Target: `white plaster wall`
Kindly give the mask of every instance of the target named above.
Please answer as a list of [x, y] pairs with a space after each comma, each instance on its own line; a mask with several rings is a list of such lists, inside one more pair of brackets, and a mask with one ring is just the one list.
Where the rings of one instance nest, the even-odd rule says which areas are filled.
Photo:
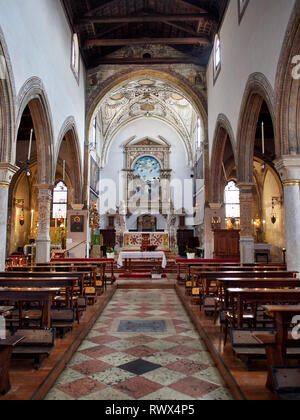
[[59, 0], [0, 0], [0, 25], [4, 34], [12, 64], [17, 94], [25, 82], [32, 77], [37, 77], [42, 80], [49, 100], [53, 121], [55, 142], [57, 142], [60, 130], [67, 117], [71, 116], [75, 118], [81, 145], [81, 154], [83, 159], [84, 132], [85, 118], [85, 71], [82, 61], [80, 67], [80, 78], [79, 86], [70, 67], [72, 34], [66, 17]]
[[[150, 118], [143, 118], [130, 123], [124, 127], [118, 132], [113, 140], [108, 153], [108, 164], [101, 170], [101, 185], [104, 186], [104, 180], [111, 180], [112, 184], [110, 190], [114, 195], [113, 188], [113, 184], [117, 185], [116, 194], [117, 192], [117, 199], [116, 204], [120, 205], [119, 194], [119, 178], [122, 174], [122, 171], [125, 167], [125, 162], [124, 145], [135, 135], [137, 140], [142, 139], [147, 136], [161, 143], [160, 136], [167, 140], [171, 146], [170, 163], [170, 169], [172, 169], [172, 174], [171, 181], [177, 179], [183, 181], [191, 182], [191, 176], [192, 172], [186, 161], [187, 157], [186, 151], [183, 142], [175, 130], [170, 126], [156, 119]], [[191, 206], [192, 204], [192, 194], [190, 194]], [[121, 192], [121, 201], [122, 199], [122, 190]], [[183, 193], [184, 196], [184, 188]]]
[[211, 152], [214, 133], [218, 116], [221, 112], [226, 115], [231, 123], [236, 138], [237, 135], [238, 123], [242, 101], [247, 81], [250, 75], [255, 72], [263, 73], [269, 81], [273, 88], [275, 88], [276, 73], [283, 42], [295, 0], [250, 0], [240, 25], [238, 21], [238, 9], [236, 0], [231, 0], [226, 13], [220, 32], [222, 63], [221, 71], [215, 84], [213, 80], [213, 53], [211, 57], [207, 70], [208, 94], [208, 120], [210, 151]]

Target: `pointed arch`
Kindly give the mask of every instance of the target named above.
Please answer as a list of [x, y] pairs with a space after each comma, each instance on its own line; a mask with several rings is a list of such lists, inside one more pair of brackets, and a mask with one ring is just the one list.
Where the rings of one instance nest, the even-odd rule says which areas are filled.
[[0, 105], [0, 161], [5, 162], [14, 163], [15, 159], [14, 148], [13, 146], [16, 135], [16, 94], [14, 78], [11, 61], [2, 29], [0, 28]]
[[74, 203], [77, 204], [82, 204], [82, 159], [79, 138], [74, 117], [70, 116], [65, 121], [60, 131], [58, 139], [55, 157], [55, 169], [59, 162], [59, 155], [63, 140], [66, 139], [68, 151], [68, 159], [66, 162], [66, 168], [68, 176], [71, 181], [71, 186], [73, 195]]
[[[255, 73], [250, 75], [246, 86], [241, 107], [239, 119], [237, 139], [237, 146], [238, 178], [239, 182], [244, 182], [248, 183], [253, 181], [253, 168], [254, 148], [255, 138], [258, 120], [262, 105], [264, 100], [268, 108], [272, 121], [274, 129], [275, 131], [275, 96], [273, 88], [267, 78], [261, 73]], [[280, 146], [277, 135], [274, 130], [275, 136], [275, 152], [277, 156], [280, 152]]]
[[278, 66], [276, 78], [276, 130], [281, 140], [279, 157], [281, 155], [296, 154], [300, 154], [300, 138], [299, 134], [300, 126], [300, 113], [299, 109], [300, 93], [299, 70], [295, 72], [296, 64], [299, 64], [300, 58], [300, 0], [296, 0], [295, 4], [287, 30], [283, 44]]
[[23, 113], [27, 105], [29, 107], [37, 140], [38, 172], [38, 184], [53, 184], [54, 180], [54, 147], [53, 124], [52, 116], [48, 99], [45, 89], [42, 82], [39, 78], [33, 77], [26, 81], [19, 93], [17, 99], [17, 115], [16, 126], [19, 127]]
[[223, 190], [223, 171], [222, 166], [227, 139], [229, 139], [233, 153], [234, 159], [234, 164], [236, 164], [236, 144], [234, 134], [229, 120], [224, 114], [220, 114], [217, 120], [212, 150], [210, 170], [209, 195], [209, 199], [211, 203], [221, 203], [223, 200], [224, 191]]

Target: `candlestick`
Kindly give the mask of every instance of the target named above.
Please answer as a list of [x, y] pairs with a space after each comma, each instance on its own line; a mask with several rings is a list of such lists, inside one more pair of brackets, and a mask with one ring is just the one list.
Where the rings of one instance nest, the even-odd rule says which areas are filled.
[[265, 155], [265, 142], [264, 127], [264, 122], [262, 122], [262, 154]]
[[30, 140], [28, 154], [28, 161], [30, 161], [31, 153], [32, 146], [33, 132], [34, 131], [32, 128], [30, 136]]

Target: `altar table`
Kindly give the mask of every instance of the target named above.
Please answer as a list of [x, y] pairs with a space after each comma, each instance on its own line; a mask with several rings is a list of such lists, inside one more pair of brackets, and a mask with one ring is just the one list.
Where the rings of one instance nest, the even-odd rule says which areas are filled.
[[133, 251], [131, 252], [121, 252], [118, 259], [118, 268], [123, 267], [124, 261], [125, 259], [125, 269], [127, 273], [131, 273], [131, 261], [134, 260], [162, 260], [162, 268], [166, 268], [167, 264], [167, 260], [164, 252], [137, 252]]

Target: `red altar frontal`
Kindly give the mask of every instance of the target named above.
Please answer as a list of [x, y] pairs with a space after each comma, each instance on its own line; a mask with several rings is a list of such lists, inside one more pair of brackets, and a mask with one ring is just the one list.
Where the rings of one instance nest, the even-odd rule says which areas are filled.
[[124, 234], [124, 248], [130, 250], [140, 250], [146, 242], [149, 246], [155, 246], [157, 251], [169, 251], [169, 234], [162, 232], [131, 232]]

